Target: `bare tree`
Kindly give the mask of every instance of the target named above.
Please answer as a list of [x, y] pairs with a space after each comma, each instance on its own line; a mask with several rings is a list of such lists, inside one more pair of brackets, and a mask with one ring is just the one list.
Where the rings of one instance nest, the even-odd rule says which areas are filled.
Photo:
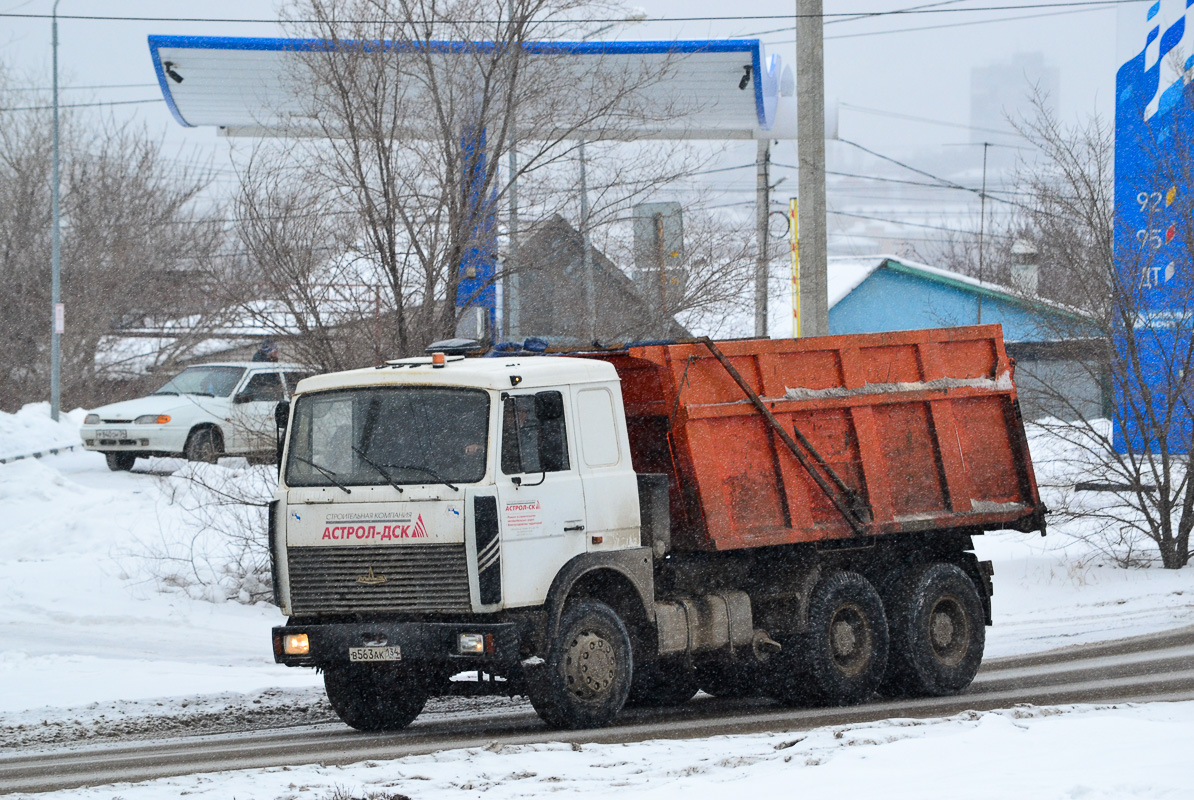
[[[454, 334], [461, 311], [490, 291], [503, 272], [486, 273], [498, 244], [497, 220], [513, 181], [518, 180], [526, 228], [568, 206], [575, 196], [575, 154], [584, 136], [628, 137], [627, 129], [670, 117], [678, 102], [648, 95], [675, 66], [676, 58], [665, 53], [648, 66], [626, 70], [604, 69], [601, 56], [587, 57], [579, 68], [566, 50], [537, 47], [534, 41], [585, 32], [566, 18], [575, 10], [593, 16], [594, 3], [565, 0], [521, 0], [474, 3], [409, 0], [300, 0], [289, 8], [293, 31], [324, 43], [297, 51], [287, 81], [306, 107], [280, 132], [291, 137], [264, 142], [254, 154], [255, 177], [240, 194], [241, 235], [259, 281], [277, 297], [315, 363], [334, 367], [419, 352], [428, 342]], [[331, 299], [319, 285], [345, 283], [325, 276], [347, 268], [380, 293]], [[620, 204], [662, 179], [653, 174], [621, 183]], [[598, 197], [583, 225], [592, 230], [605, 206]], [[504, 158], [517, 141], [517, 169], [511, 175]], [[559, 192], [560, 176], [566, 176], [567, 191]]]
[[[1094, 344], [1076, 364], [1116, 397], [1114, 419], [1106, 420], [1064, 380], [1039, 381], [1038, 391], [1049, 392], [1060, 417], [1039, 422], [1056, 440], [1041, 469], [1057, 493], [1051, 504], [1060, 519], [1073, 521], [1073, 530], [1123, 563], [1148, 562], [1151, 548], [1165, 568], [1184, 567], [1190, 560], [1190, 532], [1194, 525], [1194, 488], [1188, 468], [1192, 439], [1189, 376], [1194, 365], [1190, 320], [1194, 318], [1194, 284], [1184, 280], [1169, 283], [1167, 312], [1156, 314], [1151, 295], [1158, 283], [1188, 274], [1192, 264], [1187, 242], [1194, 242], [1189, 192], [1166, 192], [1167, 187], [1190, 186], [1190, 132], [1176, 131], [1156, 175], [1143, 176], [1158, 192], [1143, 192], [1140, 201], [1151, 216], [1143, 231], [1117, 231], [1113, 174], [1113, 131], [1097, 116], [1076, 127], [1066, 127], [1040, 103], [1037, 114], [1020, 128], [1044, 156], [1020, 178], [1021, 189], [1026, 199], [1020, 235], [1032, 242], [1040, 255], [1040, 282], [1050, 284], [1069, 312], [1041, 316], [1041, 339]], [[1159, 226], [1163, 203], [1166, 220], [1172, 227]], [[1075, 485], [1098, 492], [1075, 492]]]
[[[64, 403], [89, 405], [103, 399], [105, 368], [97, 359], [111, 333], [154, 317], [179, 316], [202, 308], [203, 291], [197, 284], [196, 260], [218, 245], [221, 229], [207, 219], [219, 211], [199, 204], [208, 182], [206, 169], [192, 161], [174, 162], [163, 152], [162, 143], [142, 128], [102, 121], [89, 125], [68, 115], [62, 123], [62, 296], [67, 312], [67, 332], [62, 338], [62, 381]], [[46, 112], [18, 108], [43, 105], [25, 96], [0, 118], [0, 277], [6, 290], [0, 294], [0, 407], [11, 408], [46, 397], [48, 390], [50, 331], [50, 120]]]

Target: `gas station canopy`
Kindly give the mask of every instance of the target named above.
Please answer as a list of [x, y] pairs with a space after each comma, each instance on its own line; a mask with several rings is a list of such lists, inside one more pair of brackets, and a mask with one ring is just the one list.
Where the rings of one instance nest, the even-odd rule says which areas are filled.
[[[541, 120], [552, 115], [573, 139], [679, 139], [702, 140], [795, 138], [794, 78], [777, 56], [767, 57], [759, 40], [707, 40], [662, 42], [541, 42], [524, 45], [530, 56], [524, 68], [553, 70], [560, 79], [555, 85], [569, 88], [576, 103], [553, 102], [545, 115], [527, 111], [528, 129], [516, 131], [520, 139], [550, 133]], [[180, 124], [190, 127], [215, 126], [228, 136], [284, 136], [315, 132], [310, 105], [311, 92], [295, 80], [303, 65], [299, 59], [336, 48], [331, 42], [313, 39], [151, 36], [148, 40], [156, 74], [167, 105]], [[493, 48], [491, 43], [387, 43], [383, 46], [398, 56], [426, 47], [444, 73], [465, 74], [479, 49]], [[586, 97], [603, 85], [620, 85], [619, 108], [596, 128], [566, 118], [570, 107], [583, 110]], [[411, 119], [408, 129], [418, 131], [421, 120]], [[414, 101], [409, 108], [428, 108]]]

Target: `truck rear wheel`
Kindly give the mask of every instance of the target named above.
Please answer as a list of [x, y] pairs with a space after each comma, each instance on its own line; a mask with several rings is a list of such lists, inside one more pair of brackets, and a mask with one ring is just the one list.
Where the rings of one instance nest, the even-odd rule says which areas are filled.
[[818, 702], [839, 705], [848, 705], [865, 701], [876, 692], [884, 676], [888, 656], [889, 636], [881, 599], [871, 584], [859, 573], [845, 571], [836, 573], [818, 583], [809, 599], [809, 631], [784, 644], [783, 657], [772, 661], [784, 672], [773, 682], [780, 700], [790, 703]]
[[691, 666], [682, 659], [676, 658], [662, 658], [653, 662], [635, 665], [632, 683], [626, 704], [630, 706], [651, 707], [667, 707], [681, 705], [689, 701], [699, 690], [696, 674]]
[[970, 684], [980, 665], [985, 644], [985, 620], [982, 601], [974, 584], [961, 568], [953, 564], [938, 562], [911, 567], [893, 587], [888, 599], [887, 612], [891, 634], [891, 650], [884, 690], [886, 694], [914, 696], [941, 696], [958, 693]]
[[362, 665], [328, 668], [324, 673], [325, 688], [330, 705], [344, 723], [360, 731], [376, 731], [399, 730], [409, 725], [421, 712], [428, 698], [427, 682], [405, 670], [383, 667]]
[[629, 635], [624, 624], [609, 605], [593, 600], [583, 600], [567, 605], [561, 618], [557, 635], [551, 646], [545, 663], [529, 671], [527, 688], [530, 701], [538, 714], [549, 726], [561, 728], [590, 728], [602, 726], [612, 720], [625, 704], [632, 683], [633, 660]]

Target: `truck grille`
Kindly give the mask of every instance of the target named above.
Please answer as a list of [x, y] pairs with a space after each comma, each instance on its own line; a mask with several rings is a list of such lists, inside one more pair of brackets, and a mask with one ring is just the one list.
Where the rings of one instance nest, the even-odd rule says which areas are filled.
[[298, 547], [287, 550], [292, 608], [293, 614], [382, 611], [421, 612], [466, 612], [470, 610], [469, 584], [464, 544], [426, 545], [335, 547]]

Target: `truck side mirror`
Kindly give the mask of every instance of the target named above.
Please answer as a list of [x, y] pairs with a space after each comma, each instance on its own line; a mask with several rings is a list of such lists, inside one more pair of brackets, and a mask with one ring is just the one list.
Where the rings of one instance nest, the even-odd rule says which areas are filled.
[[287, 429], [290, 411], [290, 406], [289, 401], [284, 400], [277, 403], [274, 410], [274, 416], [276, 427], [281, 430]]
[[562, 394], [557, 391], [544, 391], [535, 395], [535, 406], [536, 416], [541, 420], [555, 420], [563, 418], [564, 412]]

